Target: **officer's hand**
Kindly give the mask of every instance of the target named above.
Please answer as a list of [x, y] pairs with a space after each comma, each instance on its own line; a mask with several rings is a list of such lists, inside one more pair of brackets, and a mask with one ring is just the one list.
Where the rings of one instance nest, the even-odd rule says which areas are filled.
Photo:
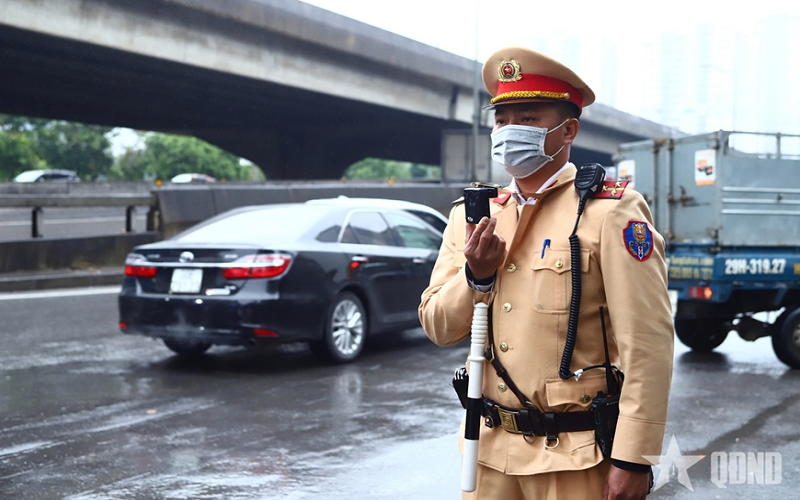
[[645, 500], [649, 487], [649, 472], [638, 472], [623, 470], [612, 465], [609, 469], [606, 479], [606, 483], [603, 492], [603, 500]]
[[467, 224], [466, 231], [466, 242], [464, 250], [464, 254], [470, 269], [475, 279], [483, 279], [491, 277], [503, 263], [505, 259], [505, 240], [494, 232], [497, 223], [496, 218], [488, 218], [484, 217], [477, 224]]

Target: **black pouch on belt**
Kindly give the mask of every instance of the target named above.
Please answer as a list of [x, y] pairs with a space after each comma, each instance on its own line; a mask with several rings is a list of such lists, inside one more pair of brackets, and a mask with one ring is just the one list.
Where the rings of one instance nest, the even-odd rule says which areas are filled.
[[465, 366], [456, 370], [453, 378], [452, 385], [458, 397], [463, 408], [467, 409], [467, 398], [469, 382], [469, 376]]
[[613, 441], [619, 414], [619, 395], [608, 395], [599, 390], [597, 395], [592, 401], [592, 407], [594, 414], [596, 441], [604, 457], [609, 458], [611, 455], [613, 445]]

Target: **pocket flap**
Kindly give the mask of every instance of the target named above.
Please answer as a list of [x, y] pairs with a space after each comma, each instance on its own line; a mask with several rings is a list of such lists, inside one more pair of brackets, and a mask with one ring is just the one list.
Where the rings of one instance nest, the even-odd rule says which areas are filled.
[[599, 369], [597, 373], [585, 374], [577, 381], [573, 378], [565, 380], [558, 378], [548, 379], [545, 381], [548, 406], [553, 408], [565, 405], [576, 405], [585, 408], [590, 407], [592, 399], [597, 395], [598, 391], [606, 391], [606, 385], [605, 374]]
[[[572, 269], [569, 249], [562, 250], [560, 249], [547, 249], [544, 253], [544, 257], [535, 259], [533, 266], [533, 270], [542, 270], [546, 269], [561, 274]], [[591, 253], [589, 249], [581, 249], [581, 272], [589, 272], [590, 260]]]

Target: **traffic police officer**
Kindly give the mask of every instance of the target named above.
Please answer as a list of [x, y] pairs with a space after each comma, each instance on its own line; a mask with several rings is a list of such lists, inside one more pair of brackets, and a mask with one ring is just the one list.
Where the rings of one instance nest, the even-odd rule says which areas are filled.
[[[605, 182], [594, 199], [589, 200], [578, 226], [582, 290], [571, 370], [604, 363], [600, 315], [605, 315], [611, 363], [625, 373], [619, 401], [619, 417], [611, 456], [604, 459], [591, 428], [562, 425], [570, 431], [557, 430], [560, 413], [589, 411], [594, 396], [607, 388], [604, 370], [590, 370], [581, 376], [559, 378], [559, 368], [566, 343], [572, 285], [569, 237], [576, 217], [578, 198], [574, 185], [576, 167], [568, 161], [571, 147], [580, 128], [580, 111], [594, 101], [593, 91], [570, 69], [545, 55], [523, 48], [505, 48], [488, 57], [482, 73], [496, 115], [491, 147], [494, 160], [502, 163], [514, 179], [491, 203], [491, 218], [484, 218], [477, 224], [465, 224], [464, 204], [454, 206], [428, 289], [423, 292], [419, 313], [424, 330], [435, 344], [448, 347], [468, 337], [474, 302], [488, 303], [491, 309], [494, 354], [524, 397], [554, 424], [545, 436], [520, 434], [511, 415], [522, 405], [507, 381], [487, 365], [482, 380], [483, 400], [492, 406], [479, 437], [477, 490], [463, 498], [490, 499], [641, 499], [647, 495], [650, 463], [643, 456], [660, 455], [665, 425], [673, 355], [673, 326], [667, 288], [664, 239], [654, 230], [650, 211], [642, 196], [622, 182]], [[496, 422], [497, 410], [506, 409], [505, 417]]]

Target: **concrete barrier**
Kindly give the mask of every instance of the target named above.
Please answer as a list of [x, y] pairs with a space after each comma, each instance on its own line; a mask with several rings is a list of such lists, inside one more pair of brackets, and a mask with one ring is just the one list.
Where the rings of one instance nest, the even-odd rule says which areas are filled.
[[113, 266], [123, 266], [126, 256], [134, 246], [161, 240], [161, 235], [156, 232], [141, 232], [102, 236], [67, 238], [43, 238], [5, 242], [0, 242], [0, 273], [12, 273], [50, 269], [80, 269], [88, 267]]
[[147, 195], [155, 188], [155, 184], [151, 182], [79, 182], [75, 183], [55, 182], [29, 183], [0, 183], [0, 195], [27, 195], [36, 196], [58, 194], [85, 196], [114, 194], [135, 195]]
[[224, 183], [199, 186], [165, 186], [154, 191], [159, 213], [159, 229], [166, 239], [208, 218], [234, 208], [251, 205], [298, 202], [321, 198], [331, 198], [339, 196], [396, 199], [425, 204], [447, 215], [454, 199], [460, 197], [465, 184], [422, 183], [398, 183], [390, 184], [340, 182], [294, 183], [273, 183], [261, 185]]

